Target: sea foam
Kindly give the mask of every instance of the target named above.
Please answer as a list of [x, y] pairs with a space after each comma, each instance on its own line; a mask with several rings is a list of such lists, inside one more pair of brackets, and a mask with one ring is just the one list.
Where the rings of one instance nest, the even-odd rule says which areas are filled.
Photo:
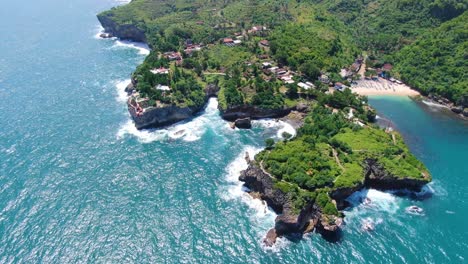
[[275, 139], [283, 139], [283, 133], [285, 132], [293, 136], [293, 138], [296, 134], [296, 131], [293, 126], [288, 123], [281, 120], [267, 119], [263, 119], [265, 120], [256, 120], [252, 121], [252, 126], [255, 127], [260, 127], [266, 129], [275, 130], [276, 132], [274, 135]]
[[147, 55], [150, 53], [150, 49], [148, 45], [144, 43], [135, 42], [123, 40], [118, 40], [114, 42], [113, 48], [121, 49], [119, 48], [130, 48], [138, 50], [140, 55]]
[[130, 78], [125, 80], [117, 81], [115, 82], [115, 86], [117, 91], [117, 95], [116, 100], [119, 102], [126, 102], [128, 98], [128, 96], [126, 92], [125, 91], [126, 88], [131, 82]]
[[266, 232], [275, 225], [275, 221], [277, 214], [269, 207], [265, 201], [251, 197], [246, 191], [249, 191], [238, 178], [243, 170], [247, 169], [248, 164], [245, 158], [246, 152], [252, 158], [263, 149], [250, 146], [245, 146], [241, 152], [226, 168], [226, 176], [225, 178], [228, 184], [220, 190], [221, 197], [226, 200], [239, 200], [248, 206], [250, 213], [250, 220], [252, 221], [253, 227], [256, 232], [257, 241], [264, 250], [276, 252], [290, 244], [288, 240], [284, 238], [278, 238], [276, 244], [272, 247], [266, 247], [263, 242]]
[[[219, 118], [218, 102], [216, 98], [211, 98], [202, 114], [188, 121], [183, 121], [165, 128], [155, 129], [137, 130], [132, 120], [129, 119], [119, 130], [117, 133], [117, 137], [121, 139], [128, 135], [134, 136], [142, 143], [150, 143], [155, 141], [172, 140], [181, 140], [190, 142], [199, 140], [209, 128], [215, 129], [217, 127], [224, 127], [227, 131], [228, 127], [228, 124]], [[122, 85], [124, 87], [123, 83], [118, 83]]]

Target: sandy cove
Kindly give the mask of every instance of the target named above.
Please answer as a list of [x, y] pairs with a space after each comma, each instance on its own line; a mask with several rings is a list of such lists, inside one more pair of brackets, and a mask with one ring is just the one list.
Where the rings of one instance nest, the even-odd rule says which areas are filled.
[[377, 79], [376, 81], [372, 80], [358, 80], [356, 84], [351, 87], [352, 91], [358, 94], [363, 95], [388, 95], [405, 96], [409, 96], [413, 97], [421, 95], [418, 91], [412, 89], [408, 86], [404, 84], [398, 84], [382, 78]]

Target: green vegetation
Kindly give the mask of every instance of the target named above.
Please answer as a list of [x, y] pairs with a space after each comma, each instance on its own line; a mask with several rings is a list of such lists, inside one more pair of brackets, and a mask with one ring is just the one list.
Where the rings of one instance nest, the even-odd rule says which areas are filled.
[[[305, 124], [299, 129], [297, 138], [289, 141], [279, 142], [273, 148], [269, 144], [269, 148], [258, 154], [254, 159], [278, 181], [276, 186], [282, 190], [296, 193], [294, 202], [296, 206], [304, 203], [304, 193], [309, 197], [316, 197], [316, 203], [325, 211], [338, 215], [335, 205], [323, 197], [335, 188], [351, 188], [364, 182], [364, 160], [369, 159], [375, 160], [380, 164], [390, 173], [400, 178], [410, 178], [429, 181], [427, 170], [409, 151], [399, 134], [395, 132], [386, 132], [378, 128], [367, 125], [362, 127], [348, 119], [347, 112], [351, 106], [363, 117], [368, 116], [366, 104], [357, 107], [352, 99], [347, 105], [332, 109], [324, 106], [317, 105], [305, 120]], [[345, 95], [350, 98], [355, 96], [346, 91], [342, 93], [334, 93], [318, 101], [335, 101], [334, 97]]]
[[425, 94], [433, 93], [443, 96], [456, 103], [468, 108], [468, 78], [467, 74], [468, 64], [468, 12], [465, 13], [454, 19], [444, 23], [439, 27], [429, 31], [412, 44], [404, 48], [396, 54], [395, 59], [396, 65], [395, 72], [400, 74], [401, 78], [410, 85], [419, 89]]
[[[318, 81], [319, 76], [327, 74], [332, 83], [342, 82], [348, 86], [351, 81], [338, 75], [341, 69], [349, 66], [363, 53], [369, 54], [367, 66], [380, 66], [386, 63], [395, 63], [392, 74], [427, 93], [436, 93], [465, 105], [467, 101], [466, 60], [467, 38], [467, 1], [441, 0], [434, 1], [388, 0], [361, 1], [357, 0], [313, 0], [309, 1], [281, 0], [229, 0], [223, 1], [201, 0], [133, 0], [130, 4], [112, 9], [99, 15], [114, 21], [118, 28], [131, 24], [144, 32], [152, 51], [132, 75], [139, 98], [145, 98], [148, 106], [163, 106], [170, 105], [200, 107], [205, 103], [206, 97], [203, 88], [209, 84], [220, 87], [218, 98], [221, 110], [241, 106], [255, 106], [262, 109], [280, 109], [294, 106], [304, 101], [314, 106], [295, 138], [285, 133], [285, 141], [275, 143], [272, 139], [265, 140], [266, 148], [255, 157], [256, 161], [275, 178], [275, 187], [291, 195], [295, 209], [299, 210], [313, 201], [328, 215], [340, 215], [329, 195], [335, 189], [354, 187], [364, 182], [363, 162], [367, 159], [374, 159], [394, 176], [430, 181], [426, 168], [411, 154], [398, 133], [384, 131], [370, 124], [375, 118], [375, 113], [367, 104], [367, 99], [351, 93], [349, 89], [329, 93], [328, 81]], [[298, 88], [298, 82], [308, 83], [309, 88]], [[155, 69], [169, 69], [166, 73], [156, 74]], [[376, 71], [365, 74], [375, 76]]]
[[[111, 19], [118, 27], [133, 25], [145, 32], [148, 43], [154, 50], [144, 63], [152, 66], [159, 63], [160, 52], [175, 51], [183, 52], [185, 41], [189, 39], [194, 43], [213, 44], [205, 47], [198, 57], [188, 59], [182, 66], [196, 72], [198, 83], [202, 86], [207, 84], [209, 80], [207, 73], [232, 71], [236, 67], [244, 74], [247, 62], [259, 63], [258, 55], [267, 55], [276, 60], [279, 66], [286, 66], [314, 82], [320, 73], [330, 73], [331, 81], [343, 81], [337, 74], [341, 68], [349, 66], [356, 57], [364, 51], [375, 61], [371, 64], [395, 63], [393, 74], [425, 93], [432, 93], [443, 96], [466, 107], [467, 103], [466, 66], [466, 13], [468, 1], [442, 0], [433, 1], [385, 0], [362, 1], [358, 0], [314, 0], [310, 1], [262, 0], [258, 1], [246, 0], [213, 1], [209, 0], [134, 0], [129, 4], [114, 8], [99, 15]], [[249, 77], [241, 76], [241, 87], [236, 87], [244, 100], [230, 88], [226, 100], [233, 96], [230, 102], [275, 107], [284, 107], [286, 98], [295, 96], [294, 88], [282, 100], [273, 100], [272, 96], [284, 97], [280, 83], [267, 84], [273, 88], [257, 98], [253, 98], [258, 91], [248, 82], [258, 77], [266, 79], [258, 70]], [[235, 33], [242, 36], [243, 44], [234, 48], [219, 44], [224, 37], [234, 38]], [[257, 25], [265, 26], [268, 30], [248, 34], [250, 28]], [[266, 49], [259, 47], [258, 42], [262, 39], [269, 39], [270, 47]], [[147, 91], [149, 83], [145, 79], [140, 83]], [[174, 101], [187, 101], [184, 97]]]

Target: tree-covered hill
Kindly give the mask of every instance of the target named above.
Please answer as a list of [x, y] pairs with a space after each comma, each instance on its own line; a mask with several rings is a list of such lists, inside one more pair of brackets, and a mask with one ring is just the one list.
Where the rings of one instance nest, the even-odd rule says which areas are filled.
[[440, 26], [425, 33], [410, 45], [404, 48], [395, 55], [395, 61], [396, 65], [395, 72], [399, 73], [402, 79], [410, 85], [420, 90], [425, 94], [433, 93], [443, 96], [464, 107], [468, 107], [468, 78], [467, 74], [468, 66], [468, 12], [465, 13], [456, 18], [446, 22]]

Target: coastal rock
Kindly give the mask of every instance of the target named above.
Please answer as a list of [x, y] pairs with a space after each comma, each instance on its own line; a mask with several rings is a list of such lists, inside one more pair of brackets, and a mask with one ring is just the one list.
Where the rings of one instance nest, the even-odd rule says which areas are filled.
[[259, 192], [261, 195], [261, 199], [265, 200], [270, 207], [277, 213], [279, 214], [283, 213], [283, 208], [290, 208], [290, 200], [287, 194], [283, 193], [281, 190], [274, 188], [274, 183], [273, 178], [262, 170], [259, 166], [255, 165], [251, 162], [248, 168], [240, 174], [239, 180], [244, 182], [246, 187], [248, 187], [251, 191], [255, 192]]
[[237, 128], [244, 129], [250, 129], [252, 127], [251, 120], [249, 117], [245, 118], [238, 119], [235, 121], [235, 125]]
[[[240, 174], [239, 180], [244, 182], [245, 186], [266, 202], [278, 215], [275, 221], [275, 227], [269, 231], [264, 241], [267, 246], [272, 246], [277, 237], [310, 232], [315, 229], [319, 233], [326, 239], [333, 242], [340, 240], [341, 228], [344, 222], [343, 218], [338, 216], [323, 214], [320, 208], [314, 203], [309, 203], [298, 212], [294, 210], [289, 193], [285, 193], [274, 186], [274, 179], [269, 173], [263, 170], [260, 165], [246, 155], [246, 159], [249, 164], [248, 168]], [[430, 176], [422, 180], [400, 177], [393, 175], [385, 170], [383, 166], [373, 159], [366, 159], [363, 164], [365, 176], [364, 182], [348, 188], [340, 188], [335, 190], [330, 193], [331, 198], [335, 201], [339, 210], [342, 210], [348, 206], [346, 199], [352, 194], [366, 187], [383, 190], [396, 189], [408, 189], [414, 191], [420, 191], [421, 188], [430, 181]]]
[[420, 191], [423, 186], [429, 182], [429, 180], [424, 180], [408, 178], [400, 177], [391, 174], [385, 170], [383, 166], [373, 159], [366, 159], [364, 162], [365, 184], [366, 187], [381, 190], [406, 189], [413, 191]]
[[135, 87], [133, 82], [129, 83], [131, 84], [128, 84], [124, 91], [128, 94], [126, 95], [130, 95], [134, 92], [132, 91], [135, 91]]
[[461, 114], [463, 112], [463, 108], [459, 107], [453, 107], [452, 106], [451, 111], [457, 114]]
[[111, 16], [106, 13], [102, 13], [97, 16], [98, 19], [104, 29], [106, 33], [124, 40], [128, 40], [136, 42], [142, 42], [146, 43], [147, 41], [146, 36], [144, 30], [140, 29], [135, 25], [131, 23], [125, 24], [119, 24], [114, 21]]
[[468, 108], [464, 108], [463, 112], [461, 113], [466, 117], [468, 117]]
[[278, 236], [275, 229], [273, 228], [267, 232], [266, 236], [263, 241], [266, 246], [271, 247], [276, 243], [276, 240]]
[[193, 117], [194, 114], [200, 111], [203, 107], [179, 107], [174, 105], [170, 106], [155, 108], [157, 107], [150, 108], [146, 108], [142, 115], [138, 115], [133, 107], [129, 105], [128, 109], [135, 123], [136, 128], [139, 129], [153, 128], [165, 126], [170, 125], [183, 120]]
[[239, 106], [231, 107], [227, 109], [220, 109], [221, 114], [222, 118], [228, 121], [232, 122], [238, 119], [247, 118], [255, 119], [272, 118], [277, 118], [285, 116], [292, 111], [292, 108], [269, 109], [265, 109], [255, 106], [245, 105]]
[[[289, 194], [285, 193], [279, 189], [274, 187], [274, 180], [269, 174], [261, 169], [259, 165], [249, 159], [250, 163], [248, 168], [240, 174], [239, 180], [244, 182], [245, 186], [249, 188], [251, 192], [258, 192], [263, 200], [267, 202], [268, 206], [272, 208], [278, 215], [275, 221], [274, 234], [277, 236], [283, 236], [291, 234], [300, 234], [311, 231], [319, 222], [322, 217], [322, 215], [319, 207], [313, 203], [306, 206], [298, 213], [294, 211]], [[328, 233], [333, 233], [338, 231], [340, 225], [336, 225], [335, 229], [329, 224], [323, 224], [327, 227], [320, 230], [325, 230]], [[264, 241], [268, 246], [273, 241], [274, 241], [272, 232]]]
[[99, 36], [102, 38], [111, 38], [114, 36], [112, 34], [108, 33], [101, 33]]

